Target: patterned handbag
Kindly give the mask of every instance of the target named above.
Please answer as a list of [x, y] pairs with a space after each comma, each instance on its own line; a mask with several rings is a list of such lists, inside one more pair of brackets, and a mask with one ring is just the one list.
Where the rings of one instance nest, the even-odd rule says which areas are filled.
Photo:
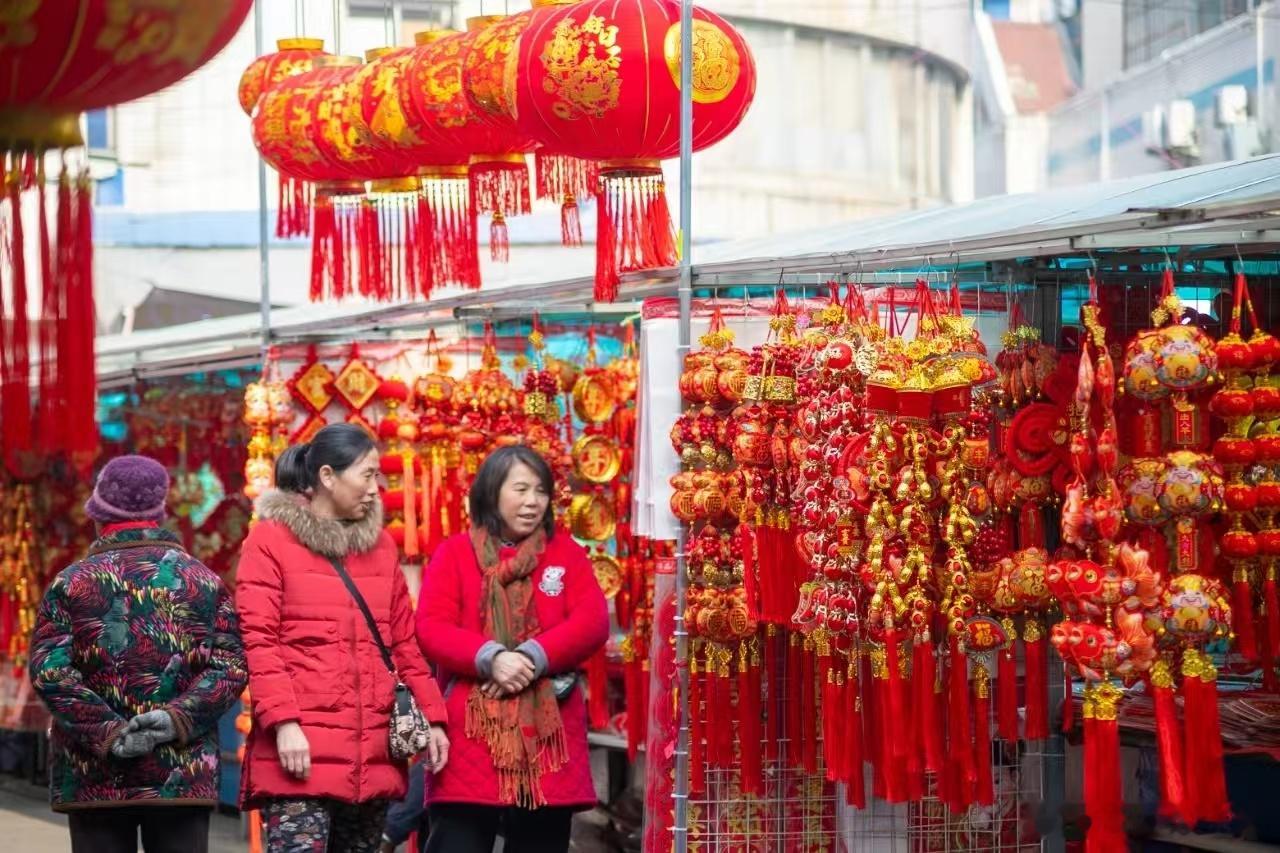
[[384, 643], [368, 605], [340, 561], [330, 558], [331, 564], [341, 579], [363, 615], [387, 669], [395, 681], [395, 696], [391, 712], [389, 739], [389, 752], [394, 759], [406, 761], [425, 749], [428, 741], [429, 726], [410, 690], [400, 678], [389, 651]]

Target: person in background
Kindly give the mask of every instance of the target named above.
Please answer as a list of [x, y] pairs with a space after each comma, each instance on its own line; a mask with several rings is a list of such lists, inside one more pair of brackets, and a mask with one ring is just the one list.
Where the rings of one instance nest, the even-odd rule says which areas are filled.
[[565, 853], [569, 848], [572, 814], [597, 804], [588, 759], [586, 707], [576, 672], [605, 642], [610, 628], [607, 606], [584, 548], [554, 526], [552, 471], [542, 458], [525, 446], [496, 449], [481, 465], [469, 493], [472, 530], [442, 542], [425, 573], [417, 615], [418, 639], [427, 657], [448, 684], [446, 701], [451, 719], [466, 722], [455, 730], [453, 757], [449, 766], [428, 778], [429, 853], [491, 853], [498, 831], [505, 835], [504, 853]]
[[426, 812], [424, 799], [426, 770], [423, 762], [417, 761], [410, 766], [408, 792], [402, 800], [389, 806], [383, 833], [380, 853], [393, 853], [413, 835], [417, 832], [417, 844], [413, 853], [422, 853], [425, 849], [427, 834]]
[[[407, 686], [431, 727], [424, 758], [435, 770], [444, 768], [449, 754], [445, 706], [415, 641], [409, 594], [395, 544], [384, 528], [379, 488], [379, 452], [372, 438], [358, 426], [337, 423], [321, 429], [310, 443], [289, 448], [276, 463], [277, 490], [263, 494], [257, 504], [258, 521], [244, 543], [238, 569], [236, 595], [248, 657], [253, 718], [242, 774], [241, 807], [262, 809], [267, 853], [334, 850], [346, 853], [374, 853], [380, 845], [388, 804], [406, 796], [407, 765], [390, 754], [391, 713], [397, 678]], [[342, 567], [367, 605], [379, 635], [377, 639], [337, 567]], [[384, 663], [379, 641], [389, 649], [396, 675]]]
[[85, 509], [100, 531], [87, 556], [63, 570], [49, 585], [38, 612], [31, 647], [31, 682], [51, 712], [50, 785], [54, 812], [67, 812], [73, 853], [135, 853], [140, 835], [146, 853], [203, 853], [208, 850], [210, 812], [217, 805], [220, 756], [217, 720], [236, 703], [247, 681], [246, 664], [231, 596], [217, 575], [185, 551], [175, 535], [161, 528], [170, 481], [164, 466], [144, 456], [121, 456], [104, 466]]

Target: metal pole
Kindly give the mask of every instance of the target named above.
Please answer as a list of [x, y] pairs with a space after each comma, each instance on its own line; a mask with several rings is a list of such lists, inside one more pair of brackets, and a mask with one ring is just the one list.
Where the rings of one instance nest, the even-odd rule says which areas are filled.
[[[259, 256], [260, 272], [260, 304], [262, 349], [264, 360], [271, 343], [271, 304], [270, 300], [269, 243], [267, 174], [264, 161], [259, 157], [257, 165], [258, 173]], [[255, 56], [263, 55], [265, 48], [263, 17], [263, 0], [256, 0], [253, 5], [254, 21]]]
[[341, 27], [341, 21], [340, 14], [341, 0], [334, 0], [333, 5], [333, 26], [334, 48], [334, 54], [338, 56], [342, 56]]
[[[692, 221], [691, 172], [693, 128], [692, 73], [693, 0], [681, 0], [680, 143], [680, 245], [678, 299], [679, 306], [678, 339], [680, 358], [688, 353], [691, 343], [692, 277], [691, 236]], [[677, 539], [676, 572], [676, 603], [675, 632], [679, 698], [679, 727], [675, 767], [673, 853], [686, 853], [688, 846], [688, 819], [690, 710], [688, 698], [689, 682], [688, 658], [689, 654], [688, 634], [684, 619], [688, 585], [686, 551], [687, 532], [682, 527]]]

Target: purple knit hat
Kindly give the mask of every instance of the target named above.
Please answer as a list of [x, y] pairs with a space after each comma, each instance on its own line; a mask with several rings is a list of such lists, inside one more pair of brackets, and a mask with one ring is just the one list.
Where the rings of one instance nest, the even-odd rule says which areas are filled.
[[110, 460], [101, 471], [93, 493], [85, 505], [86, 514], [93, 520], [101, 524], [159, 521], [165, 516], [165, 504], [169, 489], [169, 476], [163, 465], [148, 457], [136, 455], [126, 455]]

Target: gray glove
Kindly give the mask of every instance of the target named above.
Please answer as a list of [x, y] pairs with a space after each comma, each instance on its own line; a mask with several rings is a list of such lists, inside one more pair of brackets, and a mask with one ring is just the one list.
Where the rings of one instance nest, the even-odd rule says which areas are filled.
[[128, 759], [137, 758], [150, 753], [154, 748], [156, 744], [149, 732], [129, 732], [126, 728], [111, 746], [111, 754], [117, 758]]
[[135, 716], [130, 722], [126, 732], [144, 735], [150, 738], [153, 746], [174, 741], [177, 736], [176, 728], [170, 714], [164, 710], [156, 710]]

